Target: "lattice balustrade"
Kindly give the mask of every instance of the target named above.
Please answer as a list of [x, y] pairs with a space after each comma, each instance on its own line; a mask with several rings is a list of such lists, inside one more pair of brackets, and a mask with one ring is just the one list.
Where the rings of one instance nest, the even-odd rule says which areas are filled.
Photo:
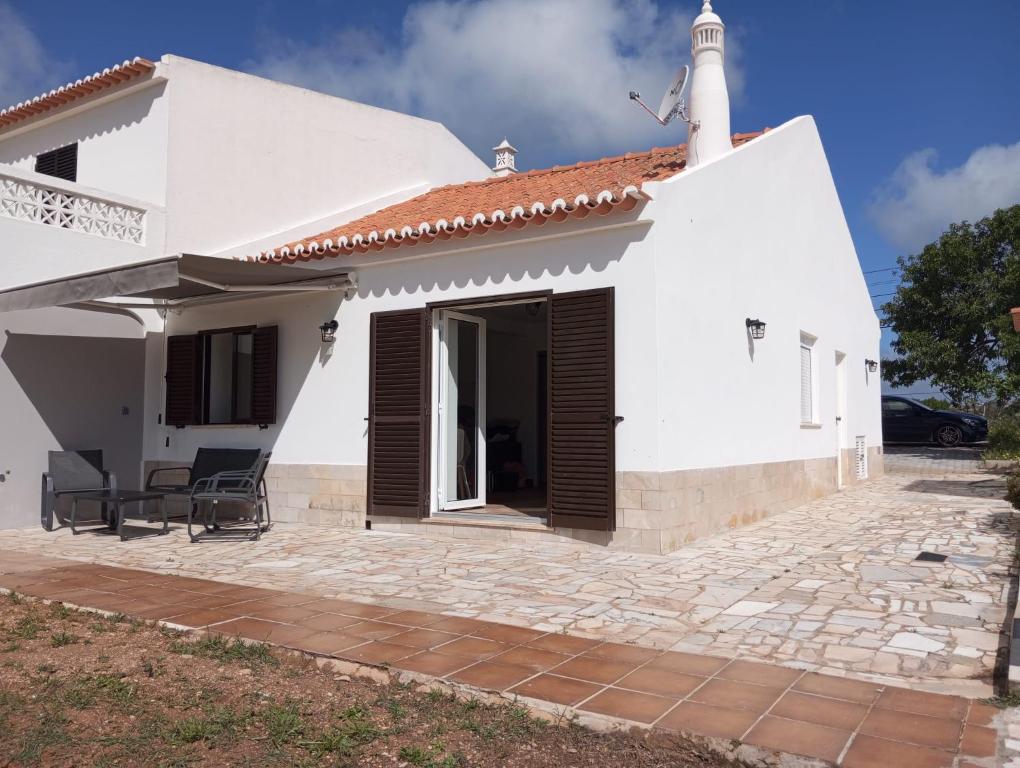
[[53, 189], [0, 174], [0, 216], [66, 228], [70, 230], [140, 245], [144, 243], [145, 227], [145, 211], [99, 199]]

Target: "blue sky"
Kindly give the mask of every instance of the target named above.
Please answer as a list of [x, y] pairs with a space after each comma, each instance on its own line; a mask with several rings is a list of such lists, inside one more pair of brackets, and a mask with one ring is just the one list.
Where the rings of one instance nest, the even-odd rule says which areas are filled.
[[[313, 1], [127, 3], [102, 0], [44, 3], [0, 0], [0, 102], [12, 102], [136, 55], [154, 58], [169, 52], [261, 74], [443, 121], [485, 159], [505, 132], [520, 150], [519, 167], [541, 167], [683, 141], [682, 125], [660, 129], [626, 100], [632, 87], [656, 102], [673, 69], [690, 59], [687, 30], [701, 0], [499, 0], [348, 3]], [[999, 206], [1020, 202], [1020, 69], [1020, 2], [993, 0], [979, 3], [941, 0], [716, 0], [715, 9], [728, 25], [728, 74], [733, 94], [733, 129], [742, 131], [777, 125], [800, 113], [816, 116], [864, 270], [892, 267], [898, 254], [915, 251], [955, 219], [980, 217]], [[876, 295], [893, 291], [893, 272], [869, 274]]]

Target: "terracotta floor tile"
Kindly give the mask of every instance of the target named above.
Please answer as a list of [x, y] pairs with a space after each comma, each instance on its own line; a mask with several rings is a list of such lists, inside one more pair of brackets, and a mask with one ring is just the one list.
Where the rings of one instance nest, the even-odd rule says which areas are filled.
[[595, 647], [585, 652], [584, 656], [629, 663], [640, 664], [650, 661], [662, 654], [658, 650], [645, 647], [610, 642]]
[[203, 595], [196, 593], [191, 593], [187, 596], [173, 598], [176, 600], [184, 600], [191, 606], [196, 609], [228, 609], [234, 612], [238, 615], [244, 615], [244, 611], [240, 609], [247, 603], [243, 601], [236, 601], [230, 598], [219, 595]]
[[91, 607], [91, 601], [106, 593], [102, 593], [95, 590], [83, 588], [68, 591], [61, 594], [59, 601], [85, 607]]
[[527, 668], [494, 662], [490, 660], [485, 660], [451, 674], [448, 678], [486, 690], [502, 691], [520, 683], [537, 673]]
[[395, 612], [395, 610], [381, 606], [351, 602], [347, 602], [346, 606], [335, 611], [346, 615], [370, 619], [377, 619], [386, 616]]
[[976, 701], [972, 701], [967, 717], [967, 722], [974, 725], [985, 726], [991, 725], [992, 721], [1001, 711], [1001, 710], [991, 705]]
[[296, 625], [318, 631], [331, 631], [351, 626], [362, 622], [361, 618], [339, 615], [341, 614], [323, 613], [296, 622]]
[[814, 673], [807, 673], [794, 684], [793, 690], [863, 704], [872, 704], [882, 691], [882, 686], [877, 684]]
[[440, 621], [444, 618], [441, 614], [430, 613], [426, 612], [411, 610], [405, 610], [388, 615], [386, 621], [392, 623], [413, 627], [427, 627]]
[[548, 674], [542, 674], [510, 689], [510, 693], [542, 700], [568, 706], [573, 706], [602, 690], [603, 686], [568, 678], [559, 677]]
[[925, 746], [947, 749], [956, 748], [962, 731], [961, 721], [925, 716], [902, 711], [886, 710], [875, 708], [870, 713], [859, 728], [862, 733], [887, 739]]
[[240, 618], [234, 613], [211, 609], [203, 609], [173, 616], [172, 623], [178, 624], [194, 628], [200, 628]]
[[868, 712], [868, 707], [862, 704], [790, 691], [786, 693], [769, 713], [774, 716], [843, 730], [854, 731], [861, 724]]
[[478, 627], [484, 623], [474, 619], [462, 617], [452, 617], [448, 616], [429, 626], [432, 629], [458, 634], [472, 634]]
[[607, 688], [592, 698], [580, 705], [579, 709], [618, 718], [649, 724], [657, 720], [677, 703], [676, 699], [662, 697], [649, 694], [611, 688]]
[[525, 646], [513, 648], [495, 657], [491, 660], [518, 666], [522, 666], [537, 672], [543, 672], [553, 668], [566, 661], [571, 657], [564, 654], [555, 653]]
[[565, 654], [577, 654], [582, 653], [600, 644], [598, 641], [562, 634], [548, 634], [527, 643], [529, 647]]
[[432, 651], [425, 651], [397, 661], [393, 664], [402, 669], [438, 677], [449, 675], [457, 670], [476, 663], [474, 659], [466, 657], [450, 655]]
[[684, 698], [698, 687], [706, 682], [707, 678], [677, 673], [662, 669], [656, 669], [645, 666], [628, 675], [614, 684], [618, 687], [680, 699]]
[[495, 656], [511, 648], [506, 644], [484, 639], [471, 637], [462, 637], [443, 646], [443, 653], [472, 657], [479, 660]]
[[387, 641], [425, 650], [431, 649], [445, 644], [457, 639], [458, 635], [437, 631], [422, 627], [417, 627], [392, 636]]
[[244, 614], [258, 618], [287, 623], [296, 623], [316, 616], [319, 612], [296, 606], [279, 606], [268, 604], [263, 601], [243, 604]]
[[[298, 593], [282, 592], [277, 593], [259, 598], [260, 602], [267, 604], [286, 607], [293, 606], [305, 606], [309, 603], [318, 601], [315, 596], [307, 595]], [[234, 590], [226, 596], [236, 596], [240, 599], [249, 599], [244, 596], [246, 590]]]
[[808, 757], [814, 757], [833, 762], [838, 758], [851, 736], [851, 731], [840, 730], [809, 723], [793, 721], [775, 717], [767, 716], [759, 721], [743, 739], [745, 743]]
[[966, 716], [968, 708], [968, 701], [960, 697], [937, 694], [899, 688], [889, 687], [884, 690], [876, 705], [878, 707], [897, 710], [935, 717], [954, 719], [962, 719]]
[[773, 687], [787, 687], [794, 683], [803, 673], [802, 671], [769, 664], [764, 664], [740, 660], [732, 662], [715, 674], [719, 678]]
[[353, 604], [349, 601], [327, 598], [319, 598], [301, 604], [304, 608], [323, 612], [338, 613], [344, 613], [344, 608], [350, 608]]
[[284, 646], [291, 648], [298, 648], [299, 644], [308, 638], [317, 633], [313, 630], [294, 625], [282, 624], [275, 624], [269, 636], [268, 641], [274, 644]]
[[681, 703], [658, 722], [656, 727], [686, 733], [733, 740], [740, 739], [759, 717], [758, 713], [746, 710], [724, 708], [687, 701]]
[[842, 768], [949, 768], [954, 763], [952, 753], [877, 738], [859, 733], [854, 739], [842, 763]]
[[172, 621], [173, 617], [185, 614], [191, 612], [191, 607], [183, 605], [164, 605], [137, 611], [133, 614], [142, 619], [164, 621], [162, 620]]
[[960, 754], [976, 758], [991, 757], [995, 756], [997, 748], [997, 732], [993, 729], [968, 723], [964, 728], [960, 746]]
[[547, 634], [538, 630], [522, 627], [497, 624], [488, 624], [471, 631], [472, 636], [493, 640], [513, 645], [529, 643]]
[[572, 658], [549, 671], [555, 674], [596, 683], [611, 684], [635, 670], [637, 664], [612, 661], [582, 656]]
[[367, 639], [336, 632], [320, 632], [301, 639], [294, 643], [294, 647], [301, 650], [319, 654], [330, 655], [369, 642]]
[[782, 695], [783, 689], [773, 688], [735, 681], [713, 678], [690, 695], [690, 700], [715, 706], [749, 710], [762, 714]]
[[679, 652], [667, 651], [651, 661], [647, 666], [655, 668], [659, 668], [683, 674], [706, 676], [712, 675], [729, 663], [728, 659], [690, 654]]
[[241, 618], [214, 625], [215, 632], [231, 637], [238, 636], [251, 640], [263, 642], [268, 640], [273, 630], [282, 625], [272, 622], [251, 618]]
[[417, 649], [384, 641], [373, 641], [366, 644], [340, 651], [335, 652], [334, 655], [344, 659], [362, 662], [370, 664], [389, 664], [417, 653]]
[[345, 634], [363, 638], [367, 640], [383, 640], [397, 634], [407, 631], [407, 627], [371, 620], [367, 620], [350, 626], [344, 629]]

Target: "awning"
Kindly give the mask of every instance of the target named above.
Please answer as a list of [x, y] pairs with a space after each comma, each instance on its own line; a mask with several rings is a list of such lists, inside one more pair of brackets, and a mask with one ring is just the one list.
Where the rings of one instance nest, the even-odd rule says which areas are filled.
[[[349, 275], [343, 272], [328, 273], [291, 266], [255, 263], [224, 258], [186, 254], [116, 267], [0, 290], [0, 312], [86, 304], [123, 307], [176, 306], [221, 300], [268, 292], [279, 293], [344, 289], [351, 286]], [[122, 299], [155, 300], [143, 303], [105, 302], [101, 299]]]

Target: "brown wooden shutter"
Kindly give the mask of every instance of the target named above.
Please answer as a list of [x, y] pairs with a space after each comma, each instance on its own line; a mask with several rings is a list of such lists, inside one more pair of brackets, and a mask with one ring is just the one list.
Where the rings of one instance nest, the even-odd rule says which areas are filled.
[[368, 514], [422, 517], [427, 513], [430, 421], [430, 348], [428, 311], [420, 310], [374, 313], [371, 318], [368, 471]]
[[268, 326], [256, 328], [253, 332], [252, 357], [252, 382], [251, 421], [261, 425], [275, 424], [276, 419], [277, 382], [278, 368], [278, 326]]
[[169, 426], [182, 426], [198, 424], [200, 420], [200, 384], [199, 377], [201, 362], [201, 338], [195, 335], [168, 336], [167, 341], [165, 423]]
[[615, 424], [613, 313], [613, 288], [553, 295], [549, 301], [549, 439], [549, 511], [551, 526], [611, 531], [616, 529], [614, 432]]

